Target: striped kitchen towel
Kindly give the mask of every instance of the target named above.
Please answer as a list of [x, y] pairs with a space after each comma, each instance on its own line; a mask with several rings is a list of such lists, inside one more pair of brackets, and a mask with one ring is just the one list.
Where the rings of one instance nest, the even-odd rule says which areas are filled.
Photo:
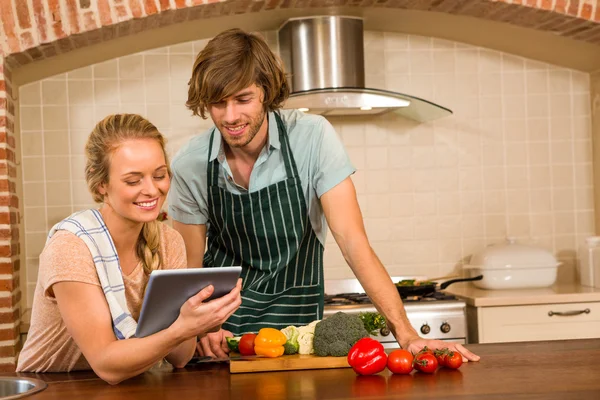
[[125, 289], [119, 260], [114, 243], [99, 211], [95, 209], [88, 209], [73, 214], [55, 225], [50, 231], [47, 240], [51, 238], [56, 231], [63, 230], [69, 231], [82, 239], [87, 246], [93, 258], [98, 276], [105, 296], [108, 303], [113, 322], [113, 329], [117, 339], [126, 339], [135, 335], [137, 324], [129, 312], [125, 295]]

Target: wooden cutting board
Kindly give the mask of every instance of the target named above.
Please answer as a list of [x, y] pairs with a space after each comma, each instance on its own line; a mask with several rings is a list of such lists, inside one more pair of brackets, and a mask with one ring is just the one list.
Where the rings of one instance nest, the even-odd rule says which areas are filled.
[[243, 373], [254, 372], [277, 371], [300, 370], [335, 368], [348, 368], [350, 367], [347, 361], [347, 357], [321, 357], [313, 355], [302, 355], [297, 354], [293, 355], [285, 355], [280, 357], [272, 358], [253, 356], [232, 356], [230, 359], [230, 373]]

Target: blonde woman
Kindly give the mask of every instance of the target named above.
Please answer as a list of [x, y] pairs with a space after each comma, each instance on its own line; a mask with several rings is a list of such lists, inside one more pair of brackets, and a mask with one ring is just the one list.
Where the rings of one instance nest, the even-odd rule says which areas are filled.
[[149, 275], [152, 270], [186, 268], [185, 244], [179, 233], [156, 220], [170, 186], [170, 171], [163, 137], [154, 125], [138, 115], [123, 114], [108, 116], [96, 125], [86, 144], [86, 179], [92, 195], [102, 207], [76, 213], [53, 227], [40, 258], [38, 281], [34, 297], [30, 332], [18, 361], [17, 372], [53, 372], [92, 369], [101, 378], [113, 385], [146, 371], [164, 358], [176, 367], [183, 367], [193, 356], [197, 337], [217, 329], [241, 304], [241, 282], [226, 296], [204, 303], [214, 289], [209, 286], [187, 301], [181, 309], [180, 316], [169, 328], [145, 338], [134, 338], [136, 324]]

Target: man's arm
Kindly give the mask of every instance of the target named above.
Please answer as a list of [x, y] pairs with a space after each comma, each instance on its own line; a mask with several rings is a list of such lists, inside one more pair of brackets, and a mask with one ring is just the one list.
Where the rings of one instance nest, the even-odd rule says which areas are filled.
[[476, 361], [480, 358], [458, 344], [452, 344], [437, 340], [425, 340], [420, 338], [408, 319], [400, 297], [389, 275], [369, 244], [355, 190], [352, 180], [350, 176], [321, 196], [321, 203], [330, 229], [345, 259], [379, 312], [384, 315], [395, 337], [403, 348], [416, 353], [424, 346], [434, 349], [448, 347], [461, 353], [465, 359]]
[[180, 233], [183, 238], [185, 244], [187, 257], [187, 268], [201, 268], [202, 266], [205, 249], [206, 237], [206, 225], [204, 224], [199, 225], [193, 224], [186, 224], [173, 220], [173, 228]]
[[321, 196], [321, 203], [330, 229], [344, 257], [379, 312], [385, 316], [392, 331], [403, 348], [407, 347], [407, 341], [419, 337], [410, 323], [407, 317], [399, 295], [389, 275], [374, 252], [369, 243], [365, 230], [361, 212], [356, 197], [356, 192], [352, 181], [349, 177]]

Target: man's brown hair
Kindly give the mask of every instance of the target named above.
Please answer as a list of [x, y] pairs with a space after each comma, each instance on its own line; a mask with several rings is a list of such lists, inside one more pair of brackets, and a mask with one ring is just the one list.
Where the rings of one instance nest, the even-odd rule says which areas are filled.
[[195, 61], [191, 78], [189, 82], [188, 97], [186, 105], [194, 114], [206, 118], [207, 107], [212, 104], [220, 102], [245, 88], [254, 84], [263, 89], [264, 95], [263, 104], [266, 110], [272, 111], [280, 108], [289, 95], [289, 88], [281, 60], [270, 49], [264, 39], [255, 34], [245, 32], [237, 28], [225, 31], [214, 37], [198, 55]]

